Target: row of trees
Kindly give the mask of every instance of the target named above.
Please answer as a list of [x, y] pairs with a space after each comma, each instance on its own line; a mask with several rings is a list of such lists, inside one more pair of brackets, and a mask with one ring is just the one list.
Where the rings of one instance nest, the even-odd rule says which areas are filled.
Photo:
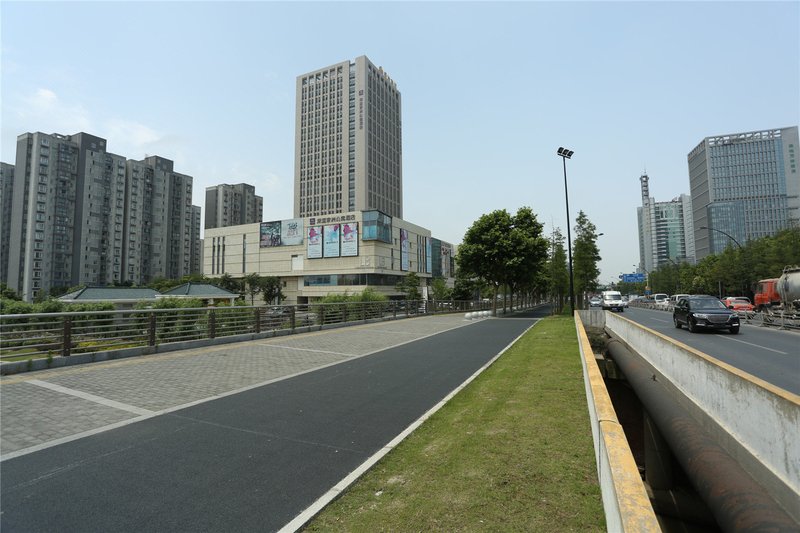
[[[529, 207], [521, 207], [514, 216], [503, 209], [481, 216], [467, 231], [458, 252], [457, 261], [459, 267], [453, 292], [456, 299], [471, 299], [470, 294], [480, 291], [483, 295], [487, 286], [491, 289], [492, 298], [496, 303], [498, 292], [532, 298], [550, 297], [561, 311], [569, 297], [568, 257], [563, 234], [556, 228], [549, 239], [543, 235], [543, 226]], [[573, 244], [573, 275], [577, 305], [585, 299], [581, 295], [597, 290], [599, 272], [598, 263], [600, 259], [596, 229], [584, 212], [580, 211], [576, 220], [575, 237]]]
[[[648, 280], [651, 292], [673, 294], [679, 293], [698, 294], [713, 294], [721, 297], [728, 296], [748, 296], [752, 298], [758, 280], [779, 277], [784, 267], [792, 265], [800, 265], [800, 228], [796, 227], [784, 230], [772, 236], [748, 241], [740, 247], [731, 245], [721, 253], [707, 256], [694, 265], [686, 263], [662, 265], [657, 269], [649, 273]], [[620, 283], [617, 288], [624, 293], [644, 294], [645, 284]]]

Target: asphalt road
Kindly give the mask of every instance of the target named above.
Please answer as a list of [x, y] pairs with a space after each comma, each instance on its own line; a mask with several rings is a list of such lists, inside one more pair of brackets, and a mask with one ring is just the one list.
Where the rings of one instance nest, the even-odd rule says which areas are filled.
[[637, 308], [627, 308], [623, 316], [670, 337], [774, 385], [796, 394], [800, 394], [800, 332], [782, 330], [742, 324], [739, 334], [731, 334], [725, 330], [694, 333], [689, 333], [685, 327], [679, 330], [674, 327], [671, 312]]
[[534, 317], [483, 321], [295, 377], [3, 461], [0, 527], [4, 531], [114, 532], [171, 531], [273, 531], [282, 527], [468, 378], [535, 322]]

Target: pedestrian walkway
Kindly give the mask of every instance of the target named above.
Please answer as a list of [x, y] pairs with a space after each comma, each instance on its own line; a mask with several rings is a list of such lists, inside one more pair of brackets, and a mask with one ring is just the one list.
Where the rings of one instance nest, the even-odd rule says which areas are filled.
[[330, 330], [187, 350], [0, 377], [0, 460], [5, 460], [75, 439], [232, 394], [416, 340], [475, 322], [465, 320], [463, 313], [389, 321]]

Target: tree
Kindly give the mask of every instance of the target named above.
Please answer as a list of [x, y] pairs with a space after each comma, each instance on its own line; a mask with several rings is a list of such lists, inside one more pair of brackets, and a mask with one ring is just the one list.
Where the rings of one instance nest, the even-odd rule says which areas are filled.
[[279, 277], [271, 276], [261, 277], [260, 284], [261, 282], [261, 291], [262, 297], [267, 305], [275, 303], [277, 299], [279, 304], [285, 298], [282, 292], [282, 283]]
[[410, 272], [398, 282], [396, 286], [397, 290], [405, 294], [407, 300], [417, 300], [421, 299], [421, 295], [419, 289], [420, 280], [418, 275], [414, 272]]
[[14, 300], [19, 301], [21, 299], [14, 290], [10, 288], [4, 283], [0, 283], [0, 298]]
[[245, 291], [249, 296], [251, 301], [251, 305], [254, 305], [254, 300], [256, 295], [260, 293], [262, 289], [261, 277], [256, 273], [252, 273], [245, 275], [242, 279], [242, 281]]
[[556, 312], [560, 313], [564, 306], [569, 288], [569, 278], [567, 253], [564, 246], [564, 237], [561, 233], [559, 228], [555, 228], [550, 240], [550, 252], [547, 264], [547, 286], [548, 292], [556, 307]]
[[482, 281], [476, 278], [467, 277], [460, 269], [458, 269], [455, 276], [454, 285], [452, 292], [452, 298], [461, 301], [470, 301], [481, 298], [480, 297], [481, 290], [484, 285]]
[[240, 281], [234, 278], [227, 272], [218, 278], [211, 279], [211, 282], [215, 284], [219, 287], [234, 293], [241, 293], [242, 289], [242, 285]]
[[534, 213], [527, 207], [521, 207], [515, 216], [511, 216], [506, 210], [498, 210], [480, 217], [467, 231], [458, 252], [457, 262], [466, 277], [478, 278], [493, 287], [495, 306], [499, 287], [506, 286], [513, 292], [520, 287], [531, 284], [542, 268], [547, 255], [547, 242], [542, 236], [542, 225], [537, 221]]
[[433, 299], [438, 301], [450, 299], [452, 295], [452, 290], [448, 288], [444, 279], [445, 278], [437, 277], [432, 280], [431, 285], [431, 290], [433, 295]]
[[[585, 213], [581, 210], [578, 215], [574, 229], [576, 236], [573, 249], [573, 273], [576, 304], [583, 302], [583, 293], [596, 291], [598, 286], [598, 277], [600, 273], [598, 266], [601, 257], [596, 243], [597, 237], [595, 224], [591, 223]], [[576, 305], [576, 309], [582, 306]]]

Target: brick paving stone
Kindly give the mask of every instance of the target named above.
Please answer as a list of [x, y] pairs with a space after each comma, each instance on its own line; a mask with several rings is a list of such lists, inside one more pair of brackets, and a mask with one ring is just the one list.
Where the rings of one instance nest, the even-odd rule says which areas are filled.
[[65, 367], [0, 378], [0, 454], [6, 454], [137, 417], [132, 412], [48, 389], [28, 382], [38, 380], [127, 405], [156, 412], [208, 399], [212, 397], [371, 353], [469, 323], [459, 314], [389, 321], [279, 337], [185, 350], [71, 367]]

